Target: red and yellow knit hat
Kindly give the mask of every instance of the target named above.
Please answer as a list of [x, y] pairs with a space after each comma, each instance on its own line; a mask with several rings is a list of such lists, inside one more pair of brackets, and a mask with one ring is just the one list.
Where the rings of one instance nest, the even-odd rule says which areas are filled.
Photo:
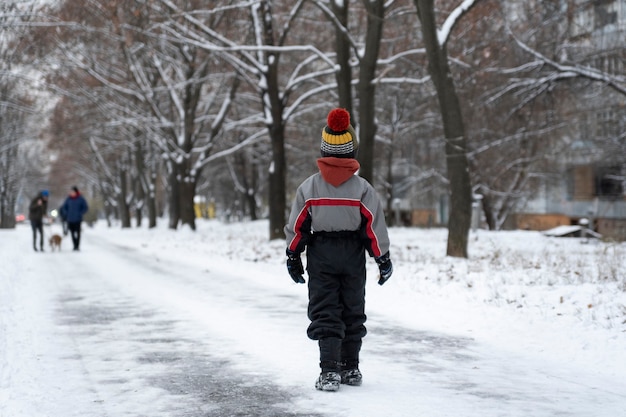
[[350, 114], [346, 109], [340, 108], [335, 108], [328, 113], [327, 120], [327, 124], [322, 130], [321, 153], [323, 157], [355, 158], [359, 145], [356, 133], [350, 122]]

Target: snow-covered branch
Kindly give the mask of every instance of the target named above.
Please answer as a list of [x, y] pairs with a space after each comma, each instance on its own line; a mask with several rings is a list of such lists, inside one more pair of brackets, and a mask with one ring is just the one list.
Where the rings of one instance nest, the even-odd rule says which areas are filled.
[[539, 137], [544, 137], [548, 134], [565, 126], [562, 124], [555, 124], [557, 125], [550, 126], [543, 128], [538, 129], [531, 132], [525, 131], [516, 133], [496, 140], [489, 141], [489, 143], [472, 150], [468, 153], [468, 157], [473, 158], [477, 156], [482, 153], [499, 146], [503, 146], [511, 142], [514, 142], [526, 137], [532, 136]]
[[85, 64], [73, 57], [68, 55], [67, 57], [70, 61], [74, 63], [76, 67], [84, 71], [98, 81], [103, 85], [108, 88], [119, 93], [129, 96], [133, 97], [139, 101], [143, 101], [143, 95], [133, 89], [127, 88], [121, 84], [111, 82], [109, 78], [103, 75], [93, 67]]
[[209, 163], [214, 161], [218, 159], [232, 154], [250, 145], [258, 142], [264, 138], [267, 132], [260, 130], [243, 141], [234, 146], [215, 153], [209, 156], [200, 162], [195, 168], [201, 168], [205, 166]]
[[325, 3], [319, 0], [313, 0], [312, 3], [317, 6], [338, 30], [342, 32], [343, 35], [348, 41], [353, 50], [358, 53], [355, 54], [358, 59], [360, 57], [359, 48], [356, 41], [351, 37], [349, 31], [341, 23], [337, 18], [333, 12], [327, 7]]
[[399, 60], [404, 58], [413, 56], [418, 55], [422, 55], [426, 54], [426, 48], [418, 48], [416, 49], [411, 49], [399, 52], [399, 53], [383, 59], [380, 59], [377, 61], [378, 65], [390, 65]]
[[446, 19], [441, 28], [437, 30], [437, 37], [440, 47], [443, 47], [447, 42], [449, 38], [451, 32], [454, 27], [459, 20], [464, 15], [476, 4], [481, 0], [464, 0], [461, 4], [454, 9]]
[[553, 75], [539, 79], [535, 84], [539, 84], [560, 79], [573, 78], [579, 77], [602, 82], [622, 94], [626, 95], [626, 77], [622, 75], [611, 75], [602, 71], [587, 66], [575, 65], [569, 65], [561, 64], [547, 57], [529, 46], [518, 38], [509, 30], [509, 32], [517, 45], [525, 51], [533, 56], [542, 63], [553, 68], [558, 73]]

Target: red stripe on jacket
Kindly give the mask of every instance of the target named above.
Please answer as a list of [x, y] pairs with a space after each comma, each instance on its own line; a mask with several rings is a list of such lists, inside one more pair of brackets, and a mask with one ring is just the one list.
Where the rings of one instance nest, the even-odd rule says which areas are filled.
[[380, 248], [378, 239], [373, 229], [373, 225], [374, 215], [366, 206], [361, 204], [361, 213], [366, 219], [366, 234], [369, 239], [371, 243], [371, 252], [374, 257], [378, 257], [382, 255]]
[[360, 213], [366, 218], [366, 235], [370, 239], [373, 257], [377, 257], [382, 255], [379, 245], [377, 237], [373, 229], [373, 223], [374, 215], [368, 208], [364, 206], [360, 200], [335, 198], [317, 198], [307, 200], [304, 206], [298, 215], [295, 221], [294, 230], [295, 235], [289, 245], [289, 249], [295, 251], [302, 238], [302, 233], [300, 228], [308, 216], [309, 208], [313, 206], [339, 206], [360, 207]]

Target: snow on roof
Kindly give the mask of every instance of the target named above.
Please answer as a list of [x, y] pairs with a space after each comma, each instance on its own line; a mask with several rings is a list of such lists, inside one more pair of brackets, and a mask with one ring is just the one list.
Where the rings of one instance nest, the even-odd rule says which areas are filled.
[[560, 237], [564, 237], [580, 232], [584, 229], [584, 235], [599, 238], [602, 236], [600, 234], [592, 230], [587, 228], [580, 225], [561, 225], [563, 226], [558, 226], [552, 229], [547, 230], [543, 232], [544, 235], [549, 236]]

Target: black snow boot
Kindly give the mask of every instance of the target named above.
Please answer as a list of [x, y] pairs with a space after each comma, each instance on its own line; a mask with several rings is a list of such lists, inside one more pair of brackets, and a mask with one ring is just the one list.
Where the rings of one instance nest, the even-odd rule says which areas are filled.
[[341, 370], [341, 339], [333, 337], [328, 338], [319, 339], [320, 357], [320, 363], [321, 373], [315, 383], [316, 389], [324, 391], [336, 391], [340, 388], [341, 378], [340, 372]]
[[361, 339], [355, 340], [344, 341], [341, 348], [342, 356], [342, 369], [340, 373], [341, 379], [341, 383], [354, 386], [360, 386], [362, 383], [362, 375], [358, 367], [359, 363], [359, 355], [362, 344]]

